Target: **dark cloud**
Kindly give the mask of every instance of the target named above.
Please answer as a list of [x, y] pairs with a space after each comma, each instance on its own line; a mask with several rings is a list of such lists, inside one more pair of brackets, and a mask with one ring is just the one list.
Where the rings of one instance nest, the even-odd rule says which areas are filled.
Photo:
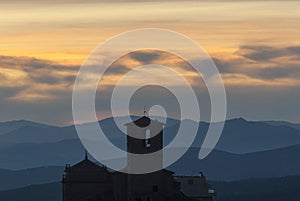
[[105, 75], [122, 75], [129, 71], [130, 69], [131, 68], [123, 64], [117, 62], [115, 63], [114, 63], [109, 67], [105, 73]]
[[163, 52], [162, 51], [158, 51], [154, 50], [156, 51], [138, 51], [130, 53], [130, 57], [135, 60], [140, 62], [144, 65], [146, 64], [150, 64], [154, 63], [162, 56]]
[[0, 97], [1, 97], [0, 99], [3, 99], [5, 97], [11, 97], [15, 96], [21, 91], [25, 89], [27, 87], [22, 86], [10, 87], [4, 86], [0, 86]]
[[229, 61], [218, 59], [215, 58], [214, 61], [216, 64], [221, 74], [241, 74], [254, 78], [256, 78], [264, 80], [272, 80], [282, 78], [298, 78], [300, 75], [300, 68], [299, 64], [285, 64], [279, 63], [271, 64], [273, 65], [266, 67], [262, 67], [261, 63], [256, 63], [254, 64], [250, 62], [250, 63], [245, 60], [241, 59], [238, 59], [233, 61]]
[[[178, 56], [168, 52], [160, 50], [146, 50], [144, 51], [138, 51], [128, 54], [128, 58], [129, 57], [134, 60], [137, 61], [143, 65], [151, 64], [164, 65], [174, 69], [175, 71], [177, 68], [177, 71], [180, 70], [192, 72], [196, 72], [194, 68], [186, 61], [182, 58]], [[207, 61], [205, 59], [202, 63]]]
[[280, 78], [291, 78], [298, 79], [300, 76], [300, 66], [298, 65], [288, 65], [284, 66], [279, 64], [278, 66], [275, 66], [261, 69], [256, 72], [252, 73], [252, 76], [255, 77], [263, 79], [267, 79], [270, 80]]
[[19, 56], [21, 57], [0, 55], [0, 63], [1, 67], [21, 69], [28, 70], [45, 69], [58, 70], [62, 71], [63, 70], [72, 70], [77, 71], [79, 66], [69, 65], [61, 65], [56, 63], [52, 61], [47, 60], [39, 59], [33, 57]]
[[272, 80], [282, 78], [289, 78], [296, 79], [300, 77], [300, 46], [296, 46], [280, 48], [274, 48], [267, 46], [241, 46], [239, 50], [235, 53], [241, 57], [229, 60], [215, 58], [213, 59], [222, 74], [243, 74], [250, 77], [265, 80]]
[[245, 57], [246, 58], [256, 61], [264, 61], [273, 59], [281, 57], [285, 57], [287, 56], [292, 57], [294, 56], [299, 57], [300, 55], [300, 46], [296, 46], [283, 48], [276, 48], [268, 46], [262, 46], [248, 45], [244, 45], [246, 46], [241, 46], [239, 50], [236, 52], [237, 54]]
[[[74, 82], [75, 79], [75, 74], [78, 70], [80, 66], [68, 65], [62, 65], [51, 61], [39, 59], [31, 57], [20, 57], [6, 56], [0, 55], [0, 66], [1, 68], [21, 70], [27, 74], [28, 78], [37, 83], [51, 84], [55, 84], [67, 82]], [[58, 73], [65, 72], [70, 74], [74, 74], [74, 75], [69, 75], [63, 76]]]
[[1, 86], [0, 91], [1, 95], [0, 99], [4, 101], [15, 102], [23, 102], [42, 101], [46, 102], [50, 100], [62, 98], [63, 94], [61, 94], [61, 90], [64, 93], [69, 92], [72, 87], [75, 80], [76, 74], [79, 66], [66, 65], [62, 65], [51, 61], [28, 57], [0, 56], [0, 69], [2, 69], [2, 72], [0, 72], [0, 79]]
[[[104, 74], [104, 78], [105, 76], [116, 75], [123, 75], [130, 71], [132, 69], [141, 65], [144, 65], [153, 63], [157, 60], [162, 56], [163, 52], [159, 51], [135, 51], [137, 52], [132, 52], [119, 58], [107, 68]], [[95, 69], [95, 72], [97, 72], [97, 68], [102, 66], [94, 65], [96, 66], [90, 66], [91, 68], [90, 67], [91, 70]]]

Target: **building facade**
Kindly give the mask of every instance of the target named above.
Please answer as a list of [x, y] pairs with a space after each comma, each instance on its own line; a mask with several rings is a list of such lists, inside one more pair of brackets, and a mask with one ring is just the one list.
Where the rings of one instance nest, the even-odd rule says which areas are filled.
[[[211, 201], [214, 195], [203, 174], [198, 177], [180, 177], [174, 176], [174, 172], [162, 168], [162, 153], [158, 153], [155, 157], [149, 160], [153, 162], [145, 165], [154, 165], [159, 171], [146, 174], [128, 174], [120, 172], [110, 172], [104, 167], [96, 164], [89, 160], [86, 154], [84, 160], [72, 166], [66, 164], [65, 173], [62, 181], [63, 189], [63, 201], [178, 201], [191, 201], [195, 200], [202, 201]], [[127, 124], [127, 152], [137, 154], [142, 154], [155, 153], [163, 148], [163, 128], [164, 124], [158, 121], [153, 120], [146, 116], [144, 116], [134, 121]], [[127, 156], [127, 168], [133, 171], [138, 170], [141, 162], [130, 155]], [[143, 165], [148, 162], [146, 160]]]

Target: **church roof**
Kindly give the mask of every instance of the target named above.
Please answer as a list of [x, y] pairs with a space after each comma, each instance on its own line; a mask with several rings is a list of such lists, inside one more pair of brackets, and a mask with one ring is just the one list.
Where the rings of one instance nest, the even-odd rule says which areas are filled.
[[105, 169], [105, 168], [93, 162], [88, 159], [87, 154], [85, 158], [85, 159], [74, 165], [67, 168], [66, 167], [66, 171], [71, 172], [93, 172], [104, 171]]
[[149, 126], [150, 124], [151, 123], [156, 122], [154, 123], [162, 124], [163, 124], [163, 123], [156, 120], [153, 120], [146, 116], [143, 116], [138, 119], [132, 122], [126, 123], [125, 126], [131, 125], [134, 124], [139, 127], [143, 128]]

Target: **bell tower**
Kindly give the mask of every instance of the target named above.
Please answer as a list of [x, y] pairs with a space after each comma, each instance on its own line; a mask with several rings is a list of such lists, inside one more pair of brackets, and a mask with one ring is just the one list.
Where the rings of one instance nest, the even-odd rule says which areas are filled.
[[[127, 127], [127, 152], [134, 154], [150, 154], [159, 151], [163, 149], [163, 129], [164, 123], [160, 122], [156, 120], [153, 120], [146, 116], [146, 112], [144, 112], [144, 116], [132, 122], [125, 124]], [[141, 162], [135, 158], [128, 154], [127, 161], [127, 168], [136, 168]], [[162, 170], [162, 152], [156, 155], [152, 162], [158, 165]]]

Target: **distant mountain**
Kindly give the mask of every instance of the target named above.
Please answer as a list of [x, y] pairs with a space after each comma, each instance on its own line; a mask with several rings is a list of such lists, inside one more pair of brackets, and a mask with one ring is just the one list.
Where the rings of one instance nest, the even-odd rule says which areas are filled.
[[[256, 122], [248, 121], [239, 117], [238, 119], [226, 120], [223, 131], [218, 143], [216, 149], [228, 152], [241, 154], [242, 153], [248, 153], [260, 151], [269, 150], [290, 146], [296, 145], [300, 145], [300, 130], [299, 130], [285, 126], [274, 126], [261, 122]], [[202, 145], [204, 138], [210, 124], [204, 122], [200, 122], [198, 132], [193, 144], [191, 145], [194, 147], [199, 147]], [[171, 127], [165, 127], [165, 141], [167, 142], [171, 141], [179, 126], [179, 122]], [[195, 124], [196, 122], [189, 120], [183, 120], [189, 124]]]
[[21, 127], [16, 129], [8, 133], [0, 135], [0, 146], [5, 146], [22, 143], [45, 143], [56, 142], [61, 141], [67, 139], [77, 139], [78, 137], [75, 129], [71, 127], [62, 128], [58, 127], [43, 127], [27, 126], [23, 126]]
[[[0, 130], [2, 129], [4, 130], [0, 136], [0, 146], [6, 146], [23, 143], [46, 143], [57, 142], [65, 140], [74, 139], [78, 139], [77, 131], [74, 125], [65, 127], [61, 127], [49, 126], [31, 122], [27, 121], [17, 121], [13, 122], [0, 123]], [[124, 133], [117, 128], [114, 122], [113, 118], [109, 118], [99, 121], [99, 125], [101, 125], [101, 128], [108, 133], [108, 138], [118, 144], [125, 143], [125, 137]], [[120, 121], [125, 123], [126, 117], [117, 117]], [[137, 116], [132, 116], [133, 121], [138, 118]], [[3, 132], [9, 130], [11, 132]], [[83, 125], [89, 125], [88, 123]], [[9, 127], [11, 129], [6, 129]], [[1, 126], [2, 123], [3, 128]]]
[[[267, 151], [244, 154], [234, 154], [222, 151], [214, 150], [208, 157], [203, 160], [198, 159], [199, 148], [190, 148], [186, 154], [178, 161], [169, 168], [174, 171], [179, 175], [185, 175], [198, 174], [199, 171], [203, 171], [209, 179], [216, 180], [237, 180], [251, 178], [274, 177], [279, 177], [293, 175], [300, 175], [300, 160], [298, 160], [300, 151], [300, 145]], [[84, 156], [84, 149], [79, 140], [64, 140], [64, 141], [52, 143], [32, 144], [20, 144], [9, 147], [0, 148], [0, 168], [11, 169], [20, 169], [44, 166], [49, 166], [53, 165], [58, 166], [63, 166], [67, 163], [72, 164], [76, 163], [82, 160]]]
[[240, 118], [226, 121], [223, 132], [218, 144], [217, 143], [216, 149], [234, 153], [247, 153], [260, 151], [269, 150], [291, 146], [300, 144], [300, 130], [299, 130], [285, 126], [274, 126], [266, 124], [262, 122], [258, 122], [248, 121], [244, 119]]
[[299, 161], [300, 145], [273, 150], [244, 154], [234, 154], [221, 151], [215, 150], [206, 158], [202, 160], [198, 159], [199, 150], [194, 148], [189, 149], [187, 153], [177, 162], [169, 167], [169, 169], [173, 170], [179, 175], [197, 175], [199, 171], [203, 171], [207, 176], [208, 179], [213, 180], [217, 180], [228, 181], [246, 179], [254, 178], [277, 177], [281, 177], [293, 175], [300, 175], [300, 159]]
[[43, 167], [28, 169], [14, 171], [12, 170], [0, 169], [0, 191], [11, 189], [19, 188], [27, 186], [31, 184], [40, 184], [58, 181], [62, 179], [62, 175], [64, 170], [64, 166], [49, 166], [47, 167]]
[[0, 135], [11, 132], [22, 127], [26, 127], [26, 126], [38, 128], [46, 128], [55, 127], [49, 125], [38, 123], [30, 121], [22, 120], [13, 120], [15, 121], [1, 122], [0, 123]]
[[52, 143], [23, 143], [17, 144], [10, 146], [4, 147], [0, 147], [0, 168], [7, 169], [20, 169], [37, 167], [46, 166], [63, 166], [67, 163], [74, 163], [82, 159], [84, 154], [85, 150], [80, 141], [75, 139], [73, 140], [66, 140], [58, 142]]
[[62, 199], [62, 188], [60, 183], [58, 182], [54, 182], [54, 183], [35, 185], [33, 185], [21, 188], [10, 190], [4, 191], [0, 191], [0, 200], [3, 201], [61, 201]]
[[[295, 177], [272, 178], [254, 179], [237, 181], [233, 182], [227, 182], [211, 181], [209, 182], [217, 194], [213, 201], [300, 201], [300, 193], [299, 189], [300, 183], [300, 176], [293, 176]], [[0, 191], [0, 200], [7, 201], [62, 201], [62, 190], [61, 183], [56, 182], [54, 183], [45, 184], [37, 185], [33, 185], [22, 188], [5, 191]]]
[[293, 128], [300, 130], [300, 124], [287, 122], [285, 121], [264, 121], [264, 123], [275, 126], [285, 126]]
[[[264, 122], [254, 122], [239, 118], [239, 119], [226, 120], [223, 132], [216, 149], [234, 153], [248, 153], [260, 151], [269, 150], [300, 144], [300, 130], [284, 125], [278, 125], [274, 126]], [[78, 139], [77, 133], [75, 127], [73, 126], [64, 127], [22, 126], [8, 133], [0, 135], [0, 147], [5, 147], [22, 143], [45, 143], [58, 142], [63, 140]], [[108, 118], [98, 122], [108, 138], [110, 140], [117, 146], [123, 149], [126, 149], [126, 136], [115, 124], [113, 118]], [[176, 134], [180, 124], [180, 121], [173, 119], [167, 119], [165, 128], [164, 143], [167, 144], [173, 139]], [[182, 120], [189, 125], [198, 124], [199, 126], [198, 132], [195, 140], [192, 146], [199, 148], [202, 144], [209, 125], [208, 123], [202, 122], [198, 123], [190, 120]], [[126, 122], [126, 117], [117, 117], [123, 126]], [[139, 117], [133, 116], [133, 120]]]

